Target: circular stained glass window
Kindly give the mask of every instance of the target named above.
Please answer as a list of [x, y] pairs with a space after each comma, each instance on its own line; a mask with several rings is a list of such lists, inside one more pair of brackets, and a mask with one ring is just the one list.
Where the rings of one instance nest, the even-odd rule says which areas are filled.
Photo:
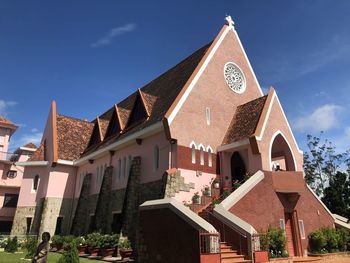
[[231, 90], [235, 92], [240, 94], [244, 92], [246, 88], [246, 80], [244, 75], [242, 71], [236, 64], [232, 62], [229, 62], [225, 64], [224, 69], [224, 76], [227, 84]]

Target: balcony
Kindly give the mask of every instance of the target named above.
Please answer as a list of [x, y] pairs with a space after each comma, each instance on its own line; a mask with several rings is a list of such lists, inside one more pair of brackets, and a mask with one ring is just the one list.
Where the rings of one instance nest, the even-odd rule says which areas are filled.
[[18, 160], [19, 155], [15, 153], [6, 152], [0, 151], [0, 161], [15, 162]]

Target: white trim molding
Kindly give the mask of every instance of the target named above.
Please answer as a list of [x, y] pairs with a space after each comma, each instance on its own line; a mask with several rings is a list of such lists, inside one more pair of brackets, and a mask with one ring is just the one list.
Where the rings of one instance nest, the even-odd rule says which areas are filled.
[[193, 140], [190, 144], [190, 145], [191, 150], [193, 145], [194, 145], [196, 150], [197, 148], [197, 146], [195, 142]]
[[275, 139], [278, 135], [281, 135], [287, 144], [292, 155], [294, 165], [295, 169], [295, 171], [298, 171], [296, 160], [292, 149], [289, 142], [286, 137], [282, 132], [282, 131], [279, 130], [275, 132], [271, 138], [269, 145], [269, 171], [272, 171], [272, 145]]
[[36, 148], [22, 147], [20, 147], [20, 150], [25, 151], [26, 151], [34, 152], [38, 149]]
[[174, 213], [192, 226], [196, 229], [200, 230], [204, 230], [209, 233], [218, 233], [216, 229], [208, 222], [202, 218], [180, 202], [173, 198], [166, 198], [162, 199], [147, 201], [140, 205], [140, 211], [158, 209], [163, 209], [167, 208], [174, 212]]
[[58, 159], [56, 163], [59, 164], [73, 166], [74, 164], [74, 162], [72, 161], [66, 160]]
[[117, 150], [129, 144], [134, 140], [141, 138], [144, 138], [155, 134], [163, 130], [163, 125], [162, 121], [160, 121], [156, 123], [141, 130], [131, 134], [130, 135], [107, 146], [88, 155], [83, 157], [80, 159], [73, 161], [73, 165], [79, 165], [88, 162], [88, 160], [100, 157], [107, 153], [111, 150]]
[[218, 146], [217, 148], [217, 152], [227, 151], [228, 150], [236, 148], [241, 146], [248, 145], [250, 144], [249, 139], [242, 139], [244, 140], [237, 141], [230, 144]]
[[47, 161], [28, 161], [26, 162], [16, 162], [15, 165], [18, 166], [47, 166], [49, 162]]

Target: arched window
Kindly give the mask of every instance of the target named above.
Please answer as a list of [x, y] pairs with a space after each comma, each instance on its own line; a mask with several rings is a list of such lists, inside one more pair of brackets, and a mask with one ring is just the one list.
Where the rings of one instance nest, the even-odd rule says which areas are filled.
[[124, 178], [127, 177], [126, 172], [127, 172], [126, 165], [126, 157], [124, 157], [123, 160], [122, 171], [122, 175], [123, 173]]
[[192, 163], [195, 164], [196, 162], [196, 146], [194, 142], [192, 142], [190, 146], [191, 148], [191, 155]]
[[[270, 144], [270, 165], [271, 169], [279, 171], [281, 170], [290, 171], [296, 171], [297, 169], [295, 160], [292, 149], [291, 148], [286, 138], [281, 131], [277, 131], [272, 137]], [[273, 167], [273, 164], [275, 164], [275, 167]]]
[[212, 150], [210, 146], [207, 147], [208, 157], [208, 166], [211, 167], [212, 167]]
[[157, 144], [154, 148], [153, 155], [153, 166], [155, 172], [159, 167], [159, 148]]
[[200, 165], [204, 165], [204, 146], [202, 145], [201, 144], [199, 149], [200, 151]]
[[37, 191], [39, 183], [39, 175], [35, 175], [33, 179], [33, 191]]

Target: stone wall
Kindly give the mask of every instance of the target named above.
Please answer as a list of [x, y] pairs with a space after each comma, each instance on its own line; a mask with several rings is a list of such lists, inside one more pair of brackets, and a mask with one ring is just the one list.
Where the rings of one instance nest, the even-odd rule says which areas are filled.
[[187, 184], [184, 182], [184, 178], [185, 177], [181, 176], [181, 171], [180, 171], [176, 169], [172, 169], [164, 173], [163, 178], [164, 183], [165, 181], [165, 197], [175, 197], [175, 194], [181, 191], [189, 192], [190, 190], [195, 188], [195, 184], [191, 182]]
[[52, 235], [54, 235], [57, 221], [57, 217], [62, 216], [63, 218], [61, 232], [62, 235], [65, 235], [69, 233], [69, 229], [71, 218], [72, 205], [73, 200], [66, 198], [46, 197], [44, 201], [41, 219], [39, 231], [39, 237], [44, 232], [48, 232]]

